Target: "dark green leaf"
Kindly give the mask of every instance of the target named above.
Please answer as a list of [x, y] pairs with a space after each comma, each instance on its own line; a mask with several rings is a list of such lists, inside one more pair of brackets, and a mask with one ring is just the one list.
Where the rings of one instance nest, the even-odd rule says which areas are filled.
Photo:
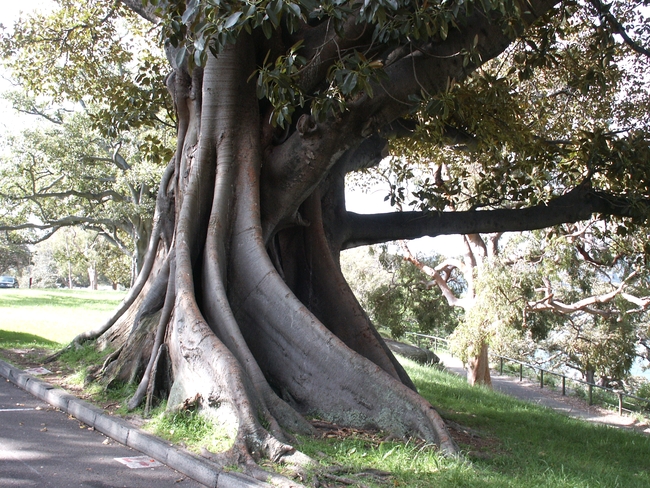
[[229, 29], [236, 25], [243, 12], [241, 10], [230, 15], [226, 20], [224, 24], [224, 29]]

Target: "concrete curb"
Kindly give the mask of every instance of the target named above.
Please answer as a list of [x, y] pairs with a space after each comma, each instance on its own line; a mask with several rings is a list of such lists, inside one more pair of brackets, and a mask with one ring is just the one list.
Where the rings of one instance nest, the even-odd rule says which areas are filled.
[[122, 419], [107, 415], [103, 410], [33, 376], [0, 360], [0, 375], [27, 391], [36, 397], [69, 414], [91, 427], [122, 444], [132, 448], [211, 488], [235, 488], [270, 487], [270, 485], [240, 473], [221, 471], [216, 465], [170, 445], [165, 441], [131, 425]]

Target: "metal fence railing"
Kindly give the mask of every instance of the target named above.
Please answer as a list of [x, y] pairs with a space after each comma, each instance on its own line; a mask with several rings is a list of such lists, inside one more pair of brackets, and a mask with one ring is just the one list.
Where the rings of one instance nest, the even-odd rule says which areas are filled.
[[[524, 367], [532, 370], [539, 381], [540, 388], [544, 388], [545, 380], [545, 374], [548, 381], [549, 376], [561, 378], [561, 394], [566, 396], [567, 388], [567, 382], [586, 387], [587, 400], [590, 406], [594, 404], [594, 389], [612, 397], [613, 401], [600, 401], [607, 405], [618, 407], [619, 416], [626, 412], [631, 413], [650, 410], [650, 399], [643, 398], [615, 389], [601, 386], [567, 376], [561, 373], [545, 369], [539, 366], [515, 359], [503, 356], [496, 356], [499, 362], [499, 368], [500, 374], [504, 374], [504, 364], [511, 363], [518, 365], [518, 373], [520, 382], [524, 377]], [[407, 334], [413, 336], [417, 345], [429, 347], [435, 352], [441, 351], [450, 352], [448, 340], [437, 336], [407, 332]], [[629, 407], [635, 407], [639, 410], [626, 407], [626, 402]]]

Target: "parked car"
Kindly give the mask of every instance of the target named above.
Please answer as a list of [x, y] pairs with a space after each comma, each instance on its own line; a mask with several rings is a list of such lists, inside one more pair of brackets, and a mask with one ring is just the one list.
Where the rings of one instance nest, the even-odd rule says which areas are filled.
[[9, 276], [0, 276], [0, 288], [18, 288], [19, 286], [18, 280], [16, 278]]

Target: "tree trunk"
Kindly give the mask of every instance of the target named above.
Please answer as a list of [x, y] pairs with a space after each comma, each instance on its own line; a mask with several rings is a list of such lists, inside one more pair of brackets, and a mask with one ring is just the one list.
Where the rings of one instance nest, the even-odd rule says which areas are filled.
[[150, 219], [140, 216], [137, 221], [133, 223], [133, 238], [135, 245], [134, 251], [132, 257], [132, 283], [140, 273], [142, 269], [146, 253], [152, 232], [152, 223]]
[[89, 279], [89, 289], [93, 290], [97, 290], [98, 288], [98, 283], [96, 266], [94, 264], [90, 264], [87, 268]]
[[489, 364], [488, 349], [488, 343], [483, 340], [480, 344], [476, 351], [470, 351], [469, 356], [470, 358], [467, 367], [467, 380], [470, 385], [478, 385], [491, 386], [491, 380]]
[[[222, 464], [238, 463], [253, 475], [268, 476], [257, 469], [255, 461], [263, 456], [276, 461], [297, 456], [287, 441], [292, 432], [313, 433], [305, 414], [352, 427], [381, 429], [402, 437], [416, 436], [438, 445], [447, 454], [458, 450], [434, 408], [414, 391], [414, 385], [375, 330], [348, 287], [338, 265], [338, 250], [327, 242], [332, 231], [323, 224], [320, 193], [316, 184], [292, 224], [286, 221], [266, 236], [262, 232], [261, 168], [272, 149], [264, 127], [269, 118], [261, 114], [253, 85], [247, 82], [255, 58], [251, 41], [245, 37], [216, 57], [210, 56], [204, 69], [176, 69], [168, 82], [179, 116], [177, 152], [159, 192], [149, 252], [141, 274], [120, 310], [105, 326], [83, 338], [101, 334], [99, 344], [115, 349], [103, 371], [104, 381], [139, 381], [139, 386], [129, 404], [131, 408], [168, 392], [168, 409], [195, 407], [209, 412], [237, 429], [232, 449], [214, 456]], [[278, 205], [287, 197], [280, 185], [272, 202]], [[159, 364], [169, 364], [168, 375], [158, 375]]]

